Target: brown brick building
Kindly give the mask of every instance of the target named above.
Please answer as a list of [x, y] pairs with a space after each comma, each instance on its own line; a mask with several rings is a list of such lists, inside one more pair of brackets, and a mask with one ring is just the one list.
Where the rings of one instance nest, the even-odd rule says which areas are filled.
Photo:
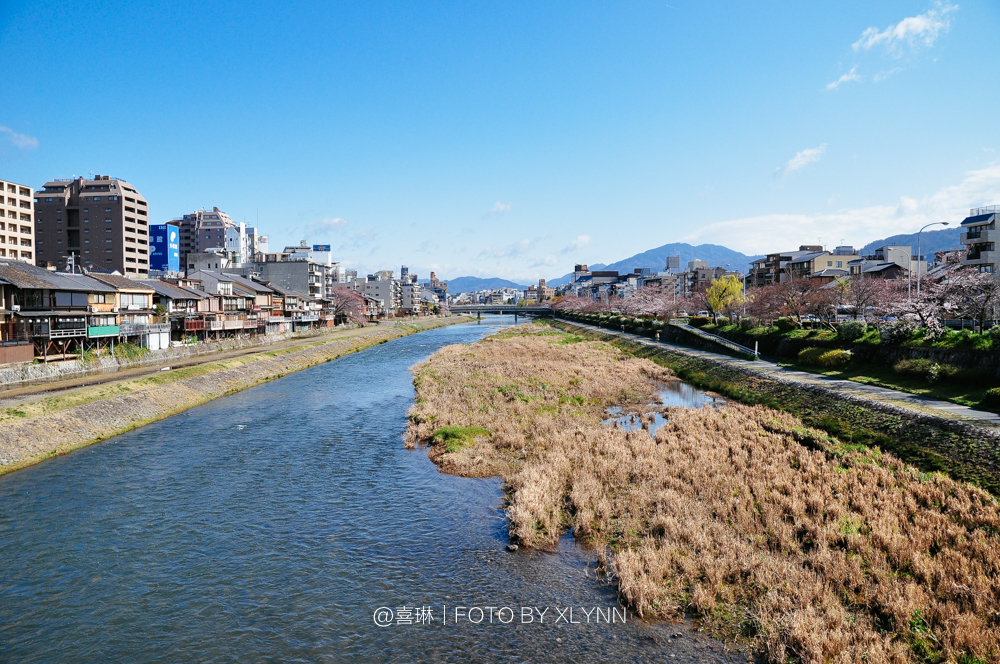
[[130, 183], [99, 174], [92, 181], [82, 178], [50, 181], [35, 193], [36, 264], [41, 267], [51, 264], [62, 270], [66, 268], [68, 257], [72, 255], [77, 266], [95, 270], [117, 270], [132, 278], [148, 277], [149, 262], [148, 203]]

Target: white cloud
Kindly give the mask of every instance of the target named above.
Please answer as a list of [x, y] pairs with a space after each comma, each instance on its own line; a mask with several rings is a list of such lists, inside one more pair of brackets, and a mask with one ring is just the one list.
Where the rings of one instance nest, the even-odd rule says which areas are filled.
[[333, 218], [323, 218], [306, 224], [307, 231], [312, 232], [328, 232], [340, 229], [346, 226], [349, 222], [345, 219], [340, 217], [335, 217]]
[[29, 150], [37, 148], [39, 144], [38, 140], [34, 137], [18, 133], [8, 127], [0, 126], [0, 134], [6, 134], [9, 141], [14, 147], [23, 150]]
[[779, 167], [776, 171], [776, 175], [787, 176], [809, 164], [814, 163], [819, 161], [826, 150], [826, 143], [814, 148], [805, 149], [799, 152], [782, 167]]
[[849, 72], [843, 75], [838, 79], [824, 86], [826, 90], [833, 90], [839, 87], [841, 84], [852, 81], [861, 81], [862, 79], [856, 72], [857, 67], [853, 67]]
[[580, 235], [561, 251], [562, 254], [566, 254], [581, 249], [590, 243], [593, 239], [588, 235]]
[[898, 57], [904, 52], [902, 46], [906, 45], [913, 49], [932, 46], [941, 32], [946, 32], [950, 26], [950, 14], [958, 9], [957, 5], [938, 3], [935, 7], [922, 14], [906, 18], [880, 32], [876, 27], [870, 27], [862, 33], [861, 39], [852, 45], [855, 51], [870, 50], [877, 46], [882, 46], [891, 55]]
[[498, 201], [484, 214], [484, 218], [485, 217], [495, 216], [504, 214], [510, 211], [512, 207], [512, 203], [507, 203], [505, 204], [499, 201]]
[[896, 234], [913, 233], [925, 224], [938, 221], [948, 221], [953, 228], [964, 219], [971, 207], [1000, 203], [1000, 161], [981, 169], [968, 172], [961, 183], [943, 188], [931, 195], [923, 198], [901, 197], [896, 204], [880, 205], [821, 214], [776, 214], [717, 222], [679, 240], [696, 244], [707, 242], [722, 244], [747, 254], [793, 249], [802, 244], [814, 244], [822, 237], [829, 246], [838, 243], [843, 238], [847, 244], [859, 247], [871, 241]]

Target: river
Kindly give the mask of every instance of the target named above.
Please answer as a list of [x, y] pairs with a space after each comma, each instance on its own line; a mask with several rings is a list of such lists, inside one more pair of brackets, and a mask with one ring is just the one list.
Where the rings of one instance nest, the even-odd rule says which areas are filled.
[[[738, 661], [689, 626], [644, 622], [629, 614], [626, 623], [593, 622], [596, 606], [606, 618], [617, 604], [613, 590], [594, 579], [595, 556], [564, 537], [557, 552], [508, 551], [499, 480], [467, 479], [440, 474], [422, 449], [406, 451], [400, 439], [414, 394], [408, 368], [448, 343], [470, 343], [514, 319], [492, 318], [404, 337], [218, 400], [81, 450], [0, 478], [0, 662], [342, 662], [489, 661], [493, 662]], [[379, 606], [392, 610], [393, 624], [379, 628], [373, 618]]]

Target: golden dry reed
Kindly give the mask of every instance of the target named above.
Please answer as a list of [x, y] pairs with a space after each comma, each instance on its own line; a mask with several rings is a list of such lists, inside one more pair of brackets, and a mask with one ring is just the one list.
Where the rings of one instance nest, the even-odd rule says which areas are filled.
[[540, 326], [522, 326], [468, 346], [447, 347], [414, 369], [417, 394], [406, 443], [431, 442], [431, 456], [445, 471], [468, 476], [501, 476], [507, 486], [509, 528], [512, 539], [526, 546], [550, 546], [566, 528], [597, 549], [607, 571], [616, 579], [621, 599], [644, 616], [676, 618], [691, 610], [718, 636], [743, 640], [771, 662], [1000, 662], [1000, 507], [988, 493], [941, 476], [923, 474], [886, 453], [832, 439], [780, 411], [731, 403], [720, 409], [659, 408], [669, 420], [653, 437], [644, 429], [629, 431], [602, 424], [611, 405], [647, 418], [659, 383], [673, 379], [667, 370], [647, 360], [632, 358], [601, 342], [589, 342]]

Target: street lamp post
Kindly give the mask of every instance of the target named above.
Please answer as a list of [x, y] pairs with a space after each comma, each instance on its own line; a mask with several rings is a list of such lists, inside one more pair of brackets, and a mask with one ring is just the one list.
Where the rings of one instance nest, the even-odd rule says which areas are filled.
[[[917, 234], [918, 238], [917, 251], [917, 296], [919, 301], [920, 293], [920, 281], [921, 277], [920, 270], [921, 261], [920, 244], [920, 237], [923, 230], [934, 225], [943, 225], [947, 226], [950, 222], [945, 221], [943, 222], [933, 222], [922, 227]], [[913, 280], [908, 278], [908, 298], [910, 297], [910, 293], [912, 281]]]

